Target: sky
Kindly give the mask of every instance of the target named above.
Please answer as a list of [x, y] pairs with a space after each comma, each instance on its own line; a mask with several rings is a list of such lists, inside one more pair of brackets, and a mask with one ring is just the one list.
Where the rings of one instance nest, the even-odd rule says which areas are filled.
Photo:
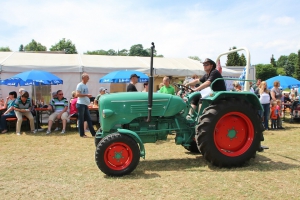
[[[251, 64], [268, 64], [273, 53], [276, 60], [282, 55], [288, 55], [292, 53], [297, 53], [300, 48], [300, 0], [294, 0], [277, 1], [271, 0], [253, 0], [249, 1], [231, 0], [187, 0], [183, 1], [173, 0], [128, 0], [124, 1], [118, 0], [89, 0], [74, 0], [70, 1], [58, 0], [47, 1], [41, 0], [14, 0], [8, 1], [0, 0], [0, 23], [1, 27], [0, 36], [0, 47], [9, 47], [14, 51], [18, 51], [20, 44], [26, 45], [34, 40], [49, 48], [63, 38], [70, 39], [76, 46], [79, 53], [102, 49], [107, 50], [111, 49], [118, 50], [125, 49], [129, 50], [133, 44], [142, 44], [144, 48], [151, 48], [151, 42], [155, 43], [157, 53], [169, 58], [186, 58], [190, 56], [197, 56], [203, 60], [208, 57], [214, 60], [222, 53], [228, 51], [232, 46], [249, 48], [251, 56]], [[221, 58], [221, 64], [225, 66], [226, 56]]]

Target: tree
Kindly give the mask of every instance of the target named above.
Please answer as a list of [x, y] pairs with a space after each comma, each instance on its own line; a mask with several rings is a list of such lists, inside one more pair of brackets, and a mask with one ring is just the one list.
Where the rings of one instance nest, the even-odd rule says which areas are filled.
[[57, 43], [55, 45], [51, 46], [50, 51], [65, 51], [66, 54], [77, 54], [77, 52], [75, 44], [73, 44], [71, 40], [67, 40], [64, 38], [62, 39]]
[[8, 47], [0, 47], [0, 51], [3, 52], [10, 52], [12, 50]]
[[270, 60], [270, 62], [273, 67], [277, 67], [276, 62], [276, 61], [273, 54], [272, 55], [272, 56]]
[[127, 49], [123, 49], [119, 51], [118, 50], [118, 55], [121, 56], [128, 56], [129, 54], [128, 50]]
[[275, 68], [270, 64], [260, 64], [256, 65], [256, 79], [266, 80], [277, 75], [276, 68]]
[[282, 67], [278, 68], [278, 66], [276, 69], [277, 75], [286, 75], [284, 68]]
[[117, 53], [115, 50], [111, 49], [110, 48], [107, 52], [107, 55], [113, 56], [118, 54]]
[[142, 44], [138, 44], [131, 46], [131, 47], [129, 51], [129, 56], [142, 56], [149, 57], [150, 55], [148, 51], [143, 49], [143, 48]]
[[275, 66], [282, 68], [283, 68], [288, 58], [288, 56], [283, 55], [279, 57], [276, 63], [278, 64]]
[[288, 61], [292, 63], [294, 66], [295, 68], [297, 64], [298, 55], [294, 53], [291, 53], [288, 57]]
[[245, 55], [242, 53], [240, 57], [240, 66], [246, 66], [247, 61]]
[[197, 56], [189, 56], [188, 58], [202, 62], [201, 61], [201, 59]]
[[107, 51], [103, 50], [98, 50], [94, 51], [88, 51], [85, 53], [83, 54], [94, 55], [107, 55]]
[[300, 80], [300, 50], [298, 50], [297, 61], [296, 70], [295, 68], [295, 73], [294, 77], [299, 80]]
[[23, 44], [22, 43], [19, 48], [19, 52], [25, 51], [24, 50]]
[[286, 63], [283, 68], [284, 68], [284, 70], [287, 76], [292, 76], [295, 70], [295, 67], [293, 62], [288, 60], [287, 59]]
[[[238, 53], [236, 52], [232, 52], [234, 53], [231, 53], [227, 55], [227, 59], [226, 66], [240, 66], [240, 57]], [[232, 50], [236, 49], [235, 45], [232, 49]], [[228, 49], [231, 50], [231, 49], [232, 48]]]
[[36, 42], [33, 38], [32, 41], [24, 47], [24, 50], [27, 51], [47, 51], [47, 50], [46, 46], [44, 46], [40, 43]]

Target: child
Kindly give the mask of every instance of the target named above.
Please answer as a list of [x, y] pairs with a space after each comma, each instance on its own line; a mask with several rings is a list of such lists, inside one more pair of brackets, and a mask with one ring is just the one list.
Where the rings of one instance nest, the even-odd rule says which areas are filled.
[[273, 101], [271, 107], [270, 106], [270, 111], [271, 115], [270, 113], [271, 123], [271, 129], [276, 129], [277, 127], [277, 117], [278, 113], [277, 106], [277, 102], [275, 101]]
[[277, 102], [276, 100], [277, 104], [276, 108], [278, 113], [277, 116], [277, 128], [280, 129], [284, 129], [282, 126], [282, 122], [281, 118], [282, 114], [282, 107], [281, 100], [277, 100]]

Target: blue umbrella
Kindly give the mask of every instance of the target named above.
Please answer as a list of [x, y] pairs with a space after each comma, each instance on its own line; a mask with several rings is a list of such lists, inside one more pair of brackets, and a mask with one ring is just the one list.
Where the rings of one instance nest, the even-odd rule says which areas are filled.
[[268, 87], [268, 89], [271, 89], [273, 86], [274, 81], [279, 81], [282, 88], [283, 89], [296, 87], [300, 87], [300, 81], [292, 77], [288, 76], [282, 76], [278, 75], [280, 76], [276, 76], [266, 80]]
[[13, 76], [13, 77], [3, 80], [1, 82], [2, 85], [16, 86], [17, 87], [18, 85], [23, 86], [36, 85], [34, 86], [43, 85], [54, 85], [63, 84], [63, 80], [53, 74], [50, 73], [45, 71], [36, 70], [33, 70], [29, 71], [23, 72]]
[[128, 83], [130, 82], [130, 78], [131, 74], [135, 74], [140, 77], [138, 80], [138, 82], [143, 83], [143, 82], [147, 82], [149, 78], [148, 77], [148, 76], [143, 73], [138, 71], [128, 70], [123, 70], [121, 71], [116, 71], [109, 73], [103, 77], [99, 80], [99, 83]]

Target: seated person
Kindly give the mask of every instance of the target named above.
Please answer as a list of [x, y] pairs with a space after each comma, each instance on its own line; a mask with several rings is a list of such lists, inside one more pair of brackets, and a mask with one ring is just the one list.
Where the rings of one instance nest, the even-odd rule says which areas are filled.
[[98, 105], [99, 101], [99, 100], [101, 97], [101, 96], [105, 94], [107, 89], [103, 88], [105, 87], [100, 87], [99, 90], [99, 94], [95, 97], [94, 101], [94, 105]]
[[[208, 58], [207, 57], [203, 63], [204, 69], [206, 73], [202, 78], [198, 79], [197, 79], [186, 84], [186, 86], [199, 83], [202, 82], [202, 84], [193, 91], [200, 91], [205, 88], [210, 87], [211, 83], [218, 78], [223, 78], [219, 71], [216, 68], [216, 63], [210, 59]], [[215, 91], [226, 91], [226, 87], [225, 82], [224, 80], [217, 80], [212, 86], [212, 90]], [[192, 115], [192, 110], [195, 110], [198, 104], [201, 97], [200, 92], [199, 95], [195, 95], [194, 97], [196, 98], [191, 99], [191, 105], [192, 109], [191, 109], [190, 110], [189, 115]], [[199, 111], [201, 107], [201, 105], [200, 104], [199, 107]]]
[[292, 105], [293, 113], [294, 117], [300, 117], [300, 108], [299, 97], [296, 97], [295, 100]]
[[234, 87], [234, 91], [239, 92], [243, 91], [242, 90], [241, 91], [242, 87], [239, 82], [240, 81], [234, 81], [233, 85]]
[[[72, 99], [70, 101], [70, 113], [69, 117], [74, 117], [78, 118], [78, 111], [76, 106], [77, 102], [76, 91], [73, 91], [72, 94]], [[87, 132], [90, 130], [86, 127], [88, 127], [87, 121], [84, 121], [84, 128], [85, 132]], [[77, 123], [78, 125], [78, 120]]]
[[68, 117], [68, 111], [67, 113], [68, 107], [68, 103], [67, 99], [63, 97], [63, 93], [62, 90], [58, 90], [57, 93], [57, 98], [52, 99], [50, 103], [51, 106], [48, 107], [48, 110], [52, 110], [52, 108], [54, 108], [53, 110], [54, 112], [49, 116], [48, 127], [46, 134], [50, 134], [51, 133], [51, 129], [53, 122], [53, 121], [61, 119], [62, 121], [63, 127], [61, 133], [62, 134], [64, 134], [66, 129], [66, 125]]
[[20, 131], [23, 119], [23, 115], [24, 116], [28, 118], [30, 122], [30, 126], [32, 133], [36, 133], [34, 125], [34, 120], [31, 111], [32, 103], [30, 97], [29, 99], [29, 94], [27, 91], [23, 90], [22, 92], [21, 90], [21, 96], [16, 99], [13, 106], [14, 108], [17, 119], [16, 134], [21, 136]]
[[[284, 93], [284, 103], [287, 104], [291, 103], [291, 99], [289, 98], [289, 94], [288, 93]], [[290, 105], [284, 105], [284, 108], [290, 108]]]
[[13, 92], [10, 92], [8, 97], [7, 97], [4, 105], [4, 109], [8, 108], [7, 109], [1, 117], [1, 121], [0, 128], [2, 131], [1, 133], [6, 133], [7, 131], [7, 123], [6, 119], [16, 117], [13, 106], [15, 101], [17, 97], [17, 93], [15, 91], [11, 91]]

